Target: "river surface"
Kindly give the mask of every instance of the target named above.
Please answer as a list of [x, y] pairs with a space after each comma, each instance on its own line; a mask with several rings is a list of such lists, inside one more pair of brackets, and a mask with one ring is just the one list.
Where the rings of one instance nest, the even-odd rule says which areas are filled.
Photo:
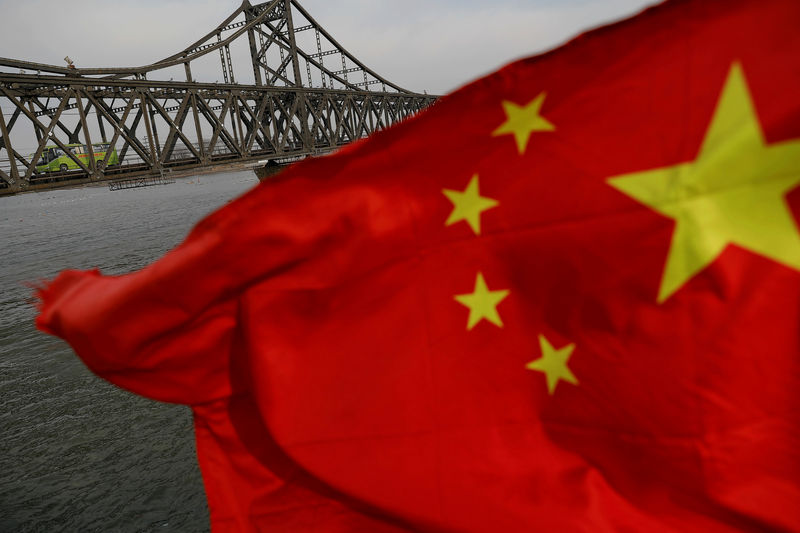
[[199, 219], [257, 184], [252, 172], [244, 171], [181, 179], [172, 184], [113, 192], [101, 187], [48, 191], [0, 198], [0, 532], [100, 531], [105, 532], [172, 531], [208, 531], [208, 511], [196, 457], [190, 408], [153, 402], [117, 388], [90, 373], [63, 341], [38, 332], [32, 323], [36, 314], [31, 290], [24, 284], [54, 277], [61, 269], [97, 267], [109, 275], [139, 270], [178, 244]]

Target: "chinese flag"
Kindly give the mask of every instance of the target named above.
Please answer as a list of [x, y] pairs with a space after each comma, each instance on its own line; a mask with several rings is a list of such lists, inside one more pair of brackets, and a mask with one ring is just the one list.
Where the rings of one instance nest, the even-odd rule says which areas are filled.
[[67, 339], [94, 373], [149, 398], [191, 405], [195, 413], [198, 455], [216, 531], [703, 531], [800, 531], [800, 4], [797, 0], [675, 0], [628, 20], [587, 33], [552, 52], [515, 63], [454, 93], [415, 118], [332, 155], [298, 164], [201, 221], [180, 246], [143, 271], [113, 278], [94, 272], [65, 271], [43, 291], [39, 328]]

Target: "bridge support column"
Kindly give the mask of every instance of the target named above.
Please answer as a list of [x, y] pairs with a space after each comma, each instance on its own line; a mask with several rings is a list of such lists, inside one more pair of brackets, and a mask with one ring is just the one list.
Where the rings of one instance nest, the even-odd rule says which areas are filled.
[[144, 93], [139, 91], [140, 109], [141, 113], [145, 121], [145, 127], [148, 139], [149, 147], [149, 157], [150, 161], [148, 161], [151, 170], [158, 170], [160, 167], [160, 161], [157, 153], [154, 135], [154, 130], [152, 126], [150, 103], [146, 101]]
[[200, 123], [198, 106], [197, 105], [197, 95], [195, 90], [191, 90], [190, 96], [191, 96], [192, 109], [196, 130], [197, 141], [201, 158], [200, 163], [204, 165], [208, 162]]
[[[248, 29], [248, 36], [254, 75], [254, 79], [257, 86], [262, 86], [263, 82], [261, 73], [260, 58], [258, 54], [255, 33], [253, 29]], [[247, 23], [250, 23], [254, 18], [250, 10], [251, 9], [245, 9], [245, 19]]]
[[97, 173], [97, 167], [94, 155], [94, 146], [92, 142], [88, 126], [85, 110], [83, 104], [83, 95], [81, 89], [76, 87], [72, 89], [75, 91], [76, 104], [79, 112], [80, 123], [84, 133], [85, 145], [87, 152], [88, 166], [90, 171], [89, 176], [90, 180], [95, 180], [98, 178]]
[[[285, 4], [285, 11], [287, 23], [287, 31], [291, 49], [293, 68], [294, 82], [296, 87], [302, 87], [297, 43], [296, 42], [294, 26], [292, 18], [292, 5], [291, 0], [284, 0]], [[296, 92], [298, 116], [301, 122], [302, 139], [305, 150], [313, 150], [314, 144], [310, 134], [309, 123], [310, 116], [308, 103], [306, 97], [305, 92]]]
[[13, 189], [11, 190], [19, 191], [21, 186], [19, 173], [15, 156], [11, 142], [8, 130], [2, 109], [0, 109], [0, 134], [2, 137], [2, 145], [0, 148], [5, 148], [9, 158], [10, 167], [9, 186]]

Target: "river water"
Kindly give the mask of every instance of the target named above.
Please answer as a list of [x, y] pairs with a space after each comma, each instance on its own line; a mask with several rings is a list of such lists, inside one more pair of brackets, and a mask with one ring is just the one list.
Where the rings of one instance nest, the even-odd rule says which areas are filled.
[[200, 218], [258, 183], [252, 172], [244, 171], [181, 179], [172, 184], [113, 192], [101, 186], [0, 197], [0, 532], [103, 531], [208, 531], [208, 511], [196, 457], [190, 408], [150, 401], [125, 392], [91, 374], [64, 342], [36, 331], [32, 322], [36, 314], [30, 289], [24, 284], [54, 277], [61, 269], [98, 267], [107, 275], [138, 270], [178, 244]]

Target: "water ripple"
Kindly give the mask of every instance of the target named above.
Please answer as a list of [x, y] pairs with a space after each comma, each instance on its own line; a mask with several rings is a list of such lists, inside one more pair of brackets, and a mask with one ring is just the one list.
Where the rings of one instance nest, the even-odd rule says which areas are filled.
[[149, 401], [116, 388], [91, 374], [62, 341], [39, 333], [33, 327], [35, 312], [27, 283], [50, 278], [64, 268], [100, 268], [104, 273], [118, 274], [140, 269], [179, 243], [200, 218], [256, 184], [250, 171], [205, 176], [192, 182], [178, 180], [174, 185], [112, 192], [99, 187], [53, 191], [0, 198], [0, 414], [0, 532], [83, 531], [87, 532], [208, 531], [208, 516], [202, 484], [196, 461], [190, 409]]

